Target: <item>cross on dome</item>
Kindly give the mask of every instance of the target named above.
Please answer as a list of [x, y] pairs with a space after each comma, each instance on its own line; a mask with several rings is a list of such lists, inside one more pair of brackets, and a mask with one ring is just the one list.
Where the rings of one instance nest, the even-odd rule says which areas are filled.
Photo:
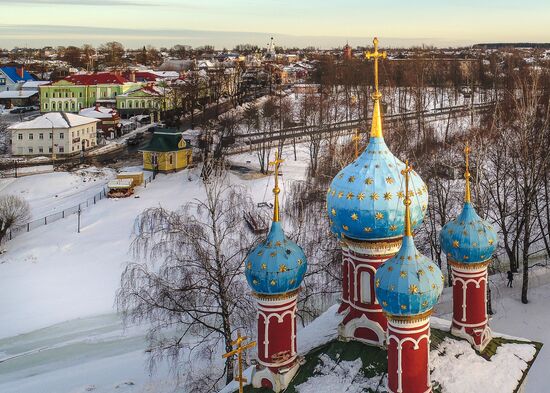
[[274, 200], [274, 210], [273, 221], [278, 223], [279, 219], [279, 200], [278, 196], [280, 192], [280, 189], [278, 185], [278, 179], [280, 164], [285, 161], [279, 157], [278, 151], [275, 151], [275, 160], [269, 163], [270, 166], [274, 166], [275, 186], [274, 184], [273, 192], [275, 197]]

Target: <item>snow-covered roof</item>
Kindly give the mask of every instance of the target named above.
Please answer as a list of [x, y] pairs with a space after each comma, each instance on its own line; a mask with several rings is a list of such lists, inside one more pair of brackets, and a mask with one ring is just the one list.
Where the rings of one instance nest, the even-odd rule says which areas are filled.
[[112, 118], [115, 113], [116, 115], [116, 110], [112, 109], [113, 108], [108, 108], [101, 106], [94, 106], [96, 107], [85, 108], [79, 111], [79, 115], [84, 116], [89, 118], [102, 119], [108, 119]]
[[[541, 344], [522, 339], [495, 334], [490, 348], [481, 355], [465, 340], [450, 335], [451, 322], [431, 316], [431, 378], [434, 384], [434, 390], [443, 393], [485, 393], [489, 392], [514, 393], [520, 388], [531, 365], [541, 348]], [[290, 390], [302, 393], [337, 392], [351, 391], [356, 392], [386, 392], [387, 367], [385, 349], [355, 341], [345, 342], [338, 341], [338, 326], [342, 318], [335, 305], [297, 333], [298, 353], [304, 356], [305, 362], [301, 367], [289, 386]], [[238, 383], [232, 382], [219, 393], [230, 393], [238, 390]], [[248, 381], [252, 381], [251, 377], [253, 366], [244, 371]]]
[[11, 99], [24, 98], [28, 98], [36, 94], [38, 94], [38, 90], [13, 90], [9, 91], [6, 91], [0, 92], [0, 99]]
[[99, 122], [99, 120], [74, 114], [62, 112], [51, 112], [32, 120], [18, 123], [12, 125], [7, 129], [14, 130], [43, 129], [48, 129], [52, 128], [59, 129], [65, 129], [92, 123]]
[[23, 89], [38, 89], [38, 87], [42, 85], [46, 85], [50, 83], [50, 81], [26, 81], [22, 86]]

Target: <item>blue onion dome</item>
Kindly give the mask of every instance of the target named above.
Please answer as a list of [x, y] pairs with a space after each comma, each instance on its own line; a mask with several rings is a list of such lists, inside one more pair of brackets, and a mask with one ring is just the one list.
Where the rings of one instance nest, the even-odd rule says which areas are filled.
[[[404, 186], [400, 171], [405, 168], [405, 164], [394, 156], [388, 148], [382, 136], [375, 136], [371, 135], [369, 144], [363, 153], [353, 162], [341, 170], [333, 180], [328, 190], [327, 197], [327, 208], [332, 230], [338, 237], [345, 237], [357, 240], [366, 240], [401, 237], [404, 230], [404, 210], [402, 206], [404, 195]], [[410, 179], [411, 215], [413, 229], [421, 224], [428, 204], [428, 192], [425, 184], [417, 173], [413, 172]]]
[[436, 304], [444, 286], [444, 278], [438, 266], [416, 249], [412, 236], [404, 236], [400, 251], [378, 268], [375, 277], [375, 288], [376, 296], [384, 311], [390, 314], [400, 316], [408, 316], [422, 314], [430, 310]]
[[[374, 59], [374, 76], [373, 111], [369, 144], [360, 156], [353, 162], [341, 170], [332, 181], [327, 193], [327, 209], [332, 231], [340, 238], [345, 237], [356, 240], [367, 240], [396, 238], [401, 237], [404, 230], [404, 212], [401, 205], [405, 196], [400, 172], [406, 166], [392, 154], [384, 141], [382, 129], [382, 117], [380, 107], [381, 95], [378, 84], [378, 60], [386, 58], [386, 52], [378, 52], [378, 39], [374, 38], [374, 52], [368, 52], [365, 57]], [[428, 201], [427, 187], [417, 174], [413, 173], [410, 180], [411, 214], [413, 227], [417, 227], [422, 222]]]
[[465, 202], [461, 214], [456, 218], [448, 222], [442, 229], [440, 233], [440, 240], [442, 249], [450, 260], [462, 264], [474, 264], [484, 262], [490, 259], [495, 251], [498, 243], [498, 238], [495, 229], [478, 215], [471, 203], [469, 160], [470, 147], [466, 143], [465, 152], [465, 158], [466, 168], [464, 176], [466, 181], [465, 184]]
[[491, 258], [497, 247], [498, 239], [495, 229], [478, 215], [470, 202], [465, 202], [461, 214], [456, 218], [448, 222], [442, 229], [440, 233], [440, 238], [442, 250], [446, 253], [447, 258], [458, 263], [467, 264], [472, 264], [484, 262]]
[[[378, 268], [375, 274], [375, 290], [376, 296], [382, 308], [385, 312], [394, 316], [413, 316], [429, 312], [437, 302], [444, 285], [444, 278], [438, 266], [425, 256], [420, 253], [415, 246], [412, 234], [411, 213], [411, 200], [408, 196], [404, 201], [405, 209], [405, 224], [403, 241], [399, 252]], [[406, 191], [409, 191], [409, 174], [412, 170], [408, 164], [404, 170]]]
[[299, 288], [301, 284], [307, 269], [307, 261], [304, 252], [297, 244], [286, 238], [282, 229], [280, 222], [274, 221], [266, 239], [250, 252], [245, 262], [245, 274], [249, 285], [255, 293], [268, 295], [281, 294], [295, 290]]
[[297, 244], [286, 238], [279, 219], [279, 202], [278, 195], [280, 191], [278, 184], [279, 165], [283, 162], [276, 152], [274, 161], [269, 165], [275, 165], [275, 185], [273, 189], [274, 197], [274, 207], [273, 220], [270, 231], [266, 239], [252, 250], [248, 255], [245, 261], [245, 274], [249, 285], [255, 293], [266, 295], [278, 295], [296, 290], [300, 287], [307, 269], [307, 261], [304, 252]]

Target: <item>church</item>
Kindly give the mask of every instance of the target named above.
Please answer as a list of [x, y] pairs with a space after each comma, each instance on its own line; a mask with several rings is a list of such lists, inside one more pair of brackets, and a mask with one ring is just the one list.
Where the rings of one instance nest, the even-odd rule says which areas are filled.
[[[469, 162], [470, 147], [465, 148], [465, 185], [463, 211], [443, 227], [440, 233], [442, 248], [451, 267], [453, 311], [451, 322], [431, 316], [444, 288], [444, 277], [438, 266], [416, 248], [414, 237], [426, 214], [429, 190], [412, 166], [394, 156], [384, 141], [380, 93], [378, 83], [378, 63], [387, 54], [378, 50], [378, 40], [374, 38], [374, 51], [366, 54], [367, 59], [374, 59], [374, 84], [372, 122], [369, 142], [364, 151], [335, 176], [326, 194], [327, 212], [332, 231], [342, 246], [342, 291], [340, 303], [330, 308], [309, 325], [298, 331], [296, 324], [296, 301], [307, 267], [307, 259], [299, 245], [286, 238], [281, 223], [277, 174], [281, 160], [275, 159], [274, 213], [270, 231], [265, 240], [249, 253], [245, 265], [245, 275], [257, 304], [257, 359], [243, 374], [244, 392], [291, 392], [488, 393], [515, 393], [523, 391], [528, 372], [542, 347], [541, 343], [499, 334], [489, 328], [487, 310], [487, 268], [497, 247], [498, 237], [495, 229], [478, 215], [471, 201]], [[240, 390], [234, 381], [221, 391], [226, 393]]]

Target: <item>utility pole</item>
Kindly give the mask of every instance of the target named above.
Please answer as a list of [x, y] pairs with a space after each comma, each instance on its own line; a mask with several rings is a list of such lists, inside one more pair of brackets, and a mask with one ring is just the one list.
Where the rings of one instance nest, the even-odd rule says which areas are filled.
[[77, 232], [80, 233], [81, 219], [81, 206], [79, 205], [77, 213], [78, 221], [78, 227]]

